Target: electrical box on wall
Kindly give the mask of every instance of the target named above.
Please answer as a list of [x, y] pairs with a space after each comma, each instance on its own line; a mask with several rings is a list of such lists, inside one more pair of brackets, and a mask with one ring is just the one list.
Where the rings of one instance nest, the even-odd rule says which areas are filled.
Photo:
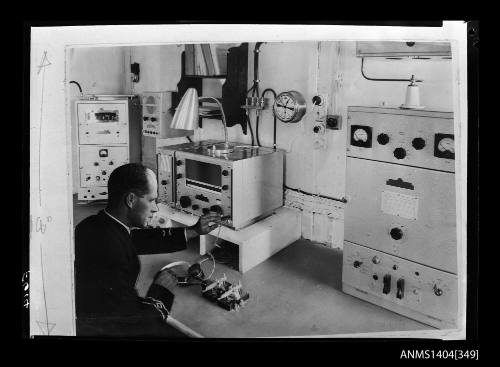
[[78, 130], [78, 156], [79, 178], [78, 199], [91, 201], [101, 199], [108, 199], [107, 186], [110, 173], [117, 167], [130, 162], [141, 163], [141, 109], [140, 100], [135, 97], [133, 98], [90, 100], [75, 101]]
[[172, 91], [165, 91], [163, 92], [144, 92], [142, 95], [142, 117], [143, 121], [142, 128], [142, 132], [144, 136], [159, 138], [170, 138], [186, 136], [190, 136], [194, 134], [193, 130], [172, 129], [170, 125], [175, 111], [172, 107]]

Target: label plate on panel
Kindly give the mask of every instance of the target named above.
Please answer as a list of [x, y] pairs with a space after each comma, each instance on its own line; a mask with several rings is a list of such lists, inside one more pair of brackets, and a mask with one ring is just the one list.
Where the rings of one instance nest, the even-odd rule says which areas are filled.
[[418, 204], [419, 200], [418, 197], [413, 196], [390, 191], [384, 190], [381, 195], [381, 209], [384, 213], [397, 216], [408, 219], [414, 220], [418, 220]]

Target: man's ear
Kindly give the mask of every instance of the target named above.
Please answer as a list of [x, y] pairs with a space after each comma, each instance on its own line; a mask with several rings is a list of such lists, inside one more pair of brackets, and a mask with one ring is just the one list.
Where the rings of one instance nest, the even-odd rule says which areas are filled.
[[129, 192], [129, 193], [126, 194], [124, 198], [126, 207], [130, 209], [135, 205], [137, 198], [135, 194]]

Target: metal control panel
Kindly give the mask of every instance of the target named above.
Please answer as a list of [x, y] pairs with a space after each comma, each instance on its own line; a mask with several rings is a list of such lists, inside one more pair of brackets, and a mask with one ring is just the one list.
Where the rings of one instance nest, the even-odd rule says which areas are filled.
[[426, 266], [346, 241], [343, 250], [343, 279], [349, 279], [350, 283], [344, 284], [343, 291], [350, 294], [368, 301], [384, 305], [402, 314], [438, 328], [450, 328], [456, 325], [458, 296], [457, 291], [457, 276]]
[[109, 177], [111, 173], [115, 168], [127, 163], [129, 160], [128, 151], [127, 147], [111, 146], [87, 146], [79, 146], [80, 166], [80, 186], [83, 187], [106, 186]]
[[175, 150], [169, 150], [168, 147], [164, 147], [162, 153], [157, 154], [158, 180], [158, 197], [160, 201], [169, 205], [175, 205], [176, 200], [175, 189], [175, 173], [174, 156]]
[[[344, 223], [343, 291], [436, 327], [448, 327], [456, 321], [457, 303], [457, 253], [455, 195], [455, 149], [452, 113], [430, 111], [367, 107], [348, 107], [348, 134], [346, 168], [346, 203]], [[445, 297], [432, 295], [431, 283], [436, 284], [438, 294], [444, 291]], [[379, 264], [366, 260], [375, 256], [385, 260]]]
[[122, 103], [104, 102], [96, 103], [96, 101], [77, 101], [77, 108], [79, 140], [79, 144], [127, 144], [129, 140], [128, 127], [129, 118], [127, 104]]
[[455, 175], [446, 172], [426, 170], [405, 166], [348, 157], [347, 184], [347, 197], [348, 203], [345, 210], [345, 239], [355, 243], [368, 245], [372, 248], [453, 273], [457, 271], [455, 192]]
[[349, 130], [347, 156], [382, 161], [386, 162], [451, 172], [455, 172], [455, 148], [453, 128], [453, 114], [445, 112], [415, 111], [396, 109], [361, 107], [350, 107], [348, 117]]
[[[231, 162], [220, 161], [215, 164], [213, 159], [206, 157], [184, 152], [177, 152], [175, 157], [176, 175], [176, 196], [178, 205], [185, 210], [197, 215], [207, 214], [210, 211], [214, 211], [225, 217], [232, 217], [232, 166]], [[199, 170], [199, 174], [193, 174], [189, 172]], [[206, 180], [208, 176], [212, 176], [211, 179]], [[196, 177], [201, 175], [205, 177]]]
[[75, 101], [75, 106], [78, 129], [78, 155], [79, 177], [78, 200], [90, 200], [107, 199], [107, 185], [109, 176], [115, 168], [130, 162], [140, 162], [141, 155], [140, 132], [140, 100], [136, 98], [124, 98], [120, 99], [90, 100]]
[[170, 126], [175, 110], [172, 107], [172, 91], [165, 91], [161, 92], [144, 92], [142, 95], [142, 135], [157, 138], [169, 138], [193, 135], [195, 131], [191, 130], [173, 129]]

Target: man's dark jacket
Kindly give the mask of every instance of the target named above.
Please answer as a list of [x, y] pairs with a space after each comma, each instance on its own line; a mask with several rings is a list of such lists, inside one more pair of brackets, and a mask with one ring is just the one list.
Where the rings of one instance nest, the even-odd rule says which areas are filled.
[[182, 336], [178, 331], [166, 325], [163, 318], [166, 313], [162, 313], [153, 305], [161, 302], [169, 312], [175, 297], [168, 289], [156, 284], [151, 285], [145, 299], [138, 296], [135, 286], [140, 270], [139, 254], [167, 253], [186, 249], [186, 242], [183, 228], [161, 229], [135, 229], [129, 234], [125, 227], [101, 210], [98, 214], [90, 216], [77, 225], [75, 231], [75, 298], [77, 322], [77, 336], [85, 335], [100, 336], [148, 336], [177, 337]]

